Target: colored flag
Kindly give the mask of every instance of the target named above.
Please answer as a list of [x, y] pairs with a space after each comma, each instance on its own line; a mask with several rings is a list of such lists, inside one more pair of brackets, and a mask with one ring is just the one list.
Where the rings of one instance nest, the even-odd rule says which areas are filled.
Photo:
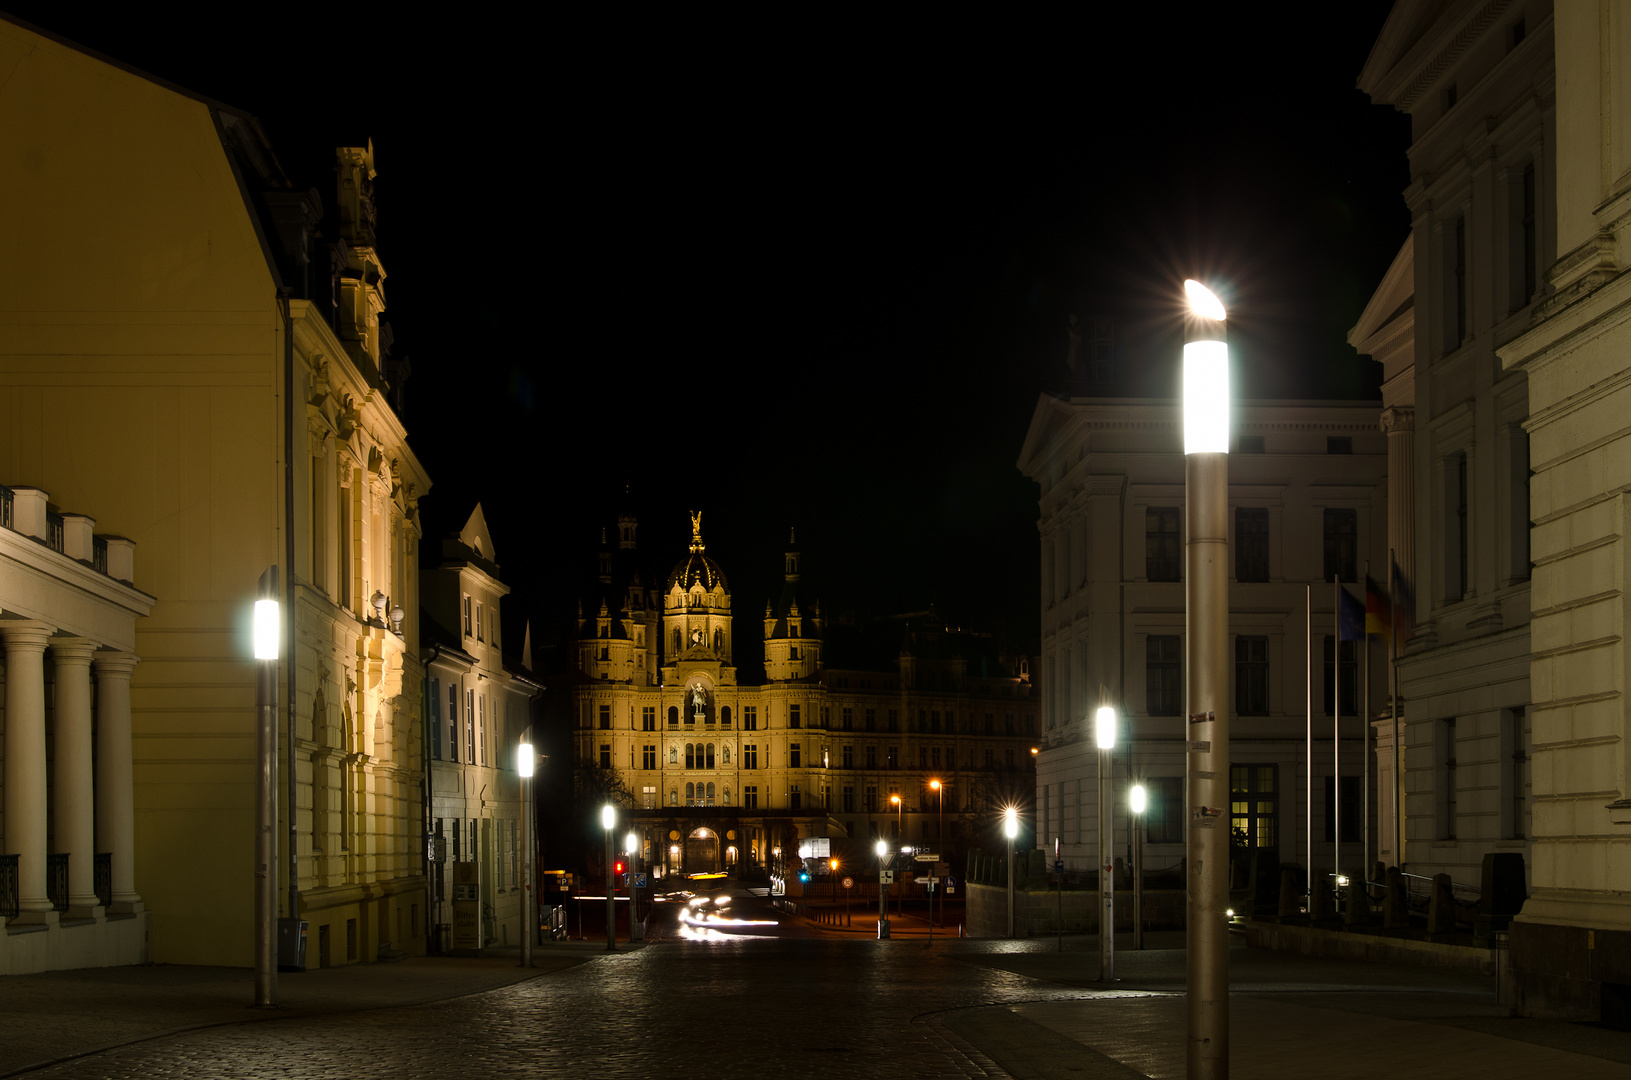
[[1392, 628], [1391, 622], [1392, 618], [1391, 603], [1382, 585], [1367, 575], [1365, 581], [1366, 588], [1365, 603], [1365, 633], [1377, 635], [1387, 638], [1391, 636]]
[[1413, 626], [1413, 589], [1404, 576], [1398, 564], [1394, 562], [1392, 569], [1392, 575], [1394, 602], [1394, 621], [1401, 639], [1408, 635]]
[[1355, 641], [1363, 639], [1365, 632], [1366, 613], [1364, 605], [1350, 594], [1346, 586], [1340, 586], [1338, 590], [1339, 605], [1338, 620], [1338, 636], [1340, 641]]

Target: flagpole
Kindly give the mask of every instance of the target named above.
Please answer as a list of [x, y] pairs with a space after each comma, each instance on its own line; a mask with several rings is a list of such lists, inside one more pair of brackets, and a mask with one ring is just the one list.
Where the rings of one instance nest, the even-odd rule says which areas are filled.
[[1333, 575], [1335, 639], [1333, 643], [1333, 868], [1333, 888], [1340, 876], [1340, 835], [1341, 813], [1340, 782], [1340, 666], [1342, 590], [1339, 573]]
[[1365, 566], [1364, 588], [1365, 620], [1363, 631], [1364, 672], [1362, 687], [1362, 852], [1360, 874], [1362, 881], [1368, 880], [1370, 861], [1369, 830], [1369, 744], [1371, 731], [1369, 698], [1370, 678], [1369, 625], [1370, 567], [1367, 559]]
[[1305, 887], [1305, 894], [1311, 899], [1313, 869], [1312, 854], [1312, 670], [1311, 585], [1305, 585], [1305, 649], [1306, 653], [1305, 674]]
[[1393, 804], [1395, 855], [1394, 865], [1402, 872], [1405, 864], [1402, 837], [1402, 812], [1401, 799], [1403, 788], [1401, 771], [1400, 718], [1401, 703], [1399, 689], [1398, 657], [1401, 647], [1399, 621], [1399, 599], [1397, 595], [1398, 569], [1395, 550], [1390, 547], [1390, 625], [1392, 641], [1391, 647], [1393, 752], [1394, 761], [1393, 780]]

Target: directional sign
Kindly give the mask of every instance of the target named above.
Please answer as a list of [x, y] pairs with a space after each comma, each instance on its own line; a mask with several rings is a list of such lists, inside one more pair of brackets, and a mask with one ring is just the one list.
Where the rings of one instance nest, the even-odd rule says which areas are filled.
[[938, 854], [922, 853], [914, 855], [914, 860], [920, 862], [938, 862], [940, 858]]
[[636, 888], [644, 888], [647, 884], [647, 875], [643, 873], [635, 875], [635, 881], [634, 883]]
[[938, 878], [932, 877], [917, 879], [931, 887], [938, 883]]

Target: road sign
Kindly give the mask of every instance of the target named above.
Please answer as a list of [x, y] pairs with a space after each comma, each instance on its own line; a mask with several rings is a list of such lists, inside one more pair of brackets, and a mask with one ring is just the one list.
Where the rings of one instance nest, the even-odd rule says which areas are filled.
[[956, 890], [954, 886], [948, 885], [945, 891], [948, 894], [955, 894]]
[[647, 875], [643, 873], [635, 875], [635, 888], [644, 888], [647, 884]]
[[932, 877], [918, 879], [931, 887], [938, 883], [938, 878]]
[[940, 858], [938, 854], [924, 853], [919, 853], [914, 856], [914, 860], [920, 862], [938, 862]]
[[893, 884], [895, 873], [893, 870], [884, 870], [880, 872], [882, 884]]
[[1056, 874], [1064, 874], [1064, 863], [1062, 859], [1055, 859], [1053, 866], [1053, 872]]
[[842, 879], [843, 888], [850, 889], [854, 887], [854, 881], [852, 877], [847, 876]]

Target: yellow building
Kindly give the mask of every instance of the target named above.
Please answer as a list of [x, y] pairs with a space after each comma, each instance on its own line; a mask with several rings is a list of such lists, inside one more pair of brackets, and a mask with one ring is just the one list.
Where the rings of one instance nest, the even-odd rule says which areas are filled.
[[693, 515], [689, 551], [653, 589], [640, 571], [636, 518], [628, 513], [619, 518], [617, 546], [606, 543], [599, 555], [599, 587], [580, 612], [572, 648], [575, 671], [566, 692], [578, 772], [615, 778], [632, 798], [631, 820], [641, 841], [641, 857], [659, 875], [755, 867], [774, 870], [797, 852], [812, 856], [809, 869], [824, 874], [831, 856], [861, 866], [880, 837], [949, 855], [960, 877], [961, 855], [996, 818], [994, 807], [1007, 800], [1030, 801], [1038, 712], [1029, 677], [1029, 658], [1001, 658], [988, 640], [947, 628], [932, 611], [889, 622], [886, 655], [859, 656], [860, 635], [829, 625], [801, 581], [801, 553], [791, 537], [782, 557], [784, 588], [763, 610], [764, 681], [743, 682], [737, 675], [733, 594], [722, 566], [706, 553], [699, 514]]
[[[417, 657], [417, 502], [430, 486], [386, 397], [383, 269], [375, 252], [372, 147], [338, 150], [335, 201], [292, 187], [252, 117], [111, 64], [0, 18], [0, 356], [0, 480], [52, 515], [59, 506], [95, 516], [95, 533], [109, 535], [108, 574], [79, 583], [135, 623], [133, 641], [87, 632], [79, 612], [32, 611], [48, 651], [70, 636], [87, 640], [92, 665], [107, 651], [128, 656], [133, 810], [133, 888], [123, 907], [151, 923], [146, 957], [158, 962], [248, 965], [252, 957], [255, 682], [246, 626], [258, 576], [277, 565], [292, 645], [280, 666], [278, 867], [283, 903], [311, 924], [310, 964], [371, 960], [385, 941], [411, 950], [425, 931], [422, 819], [421, 666]], [[42, 723], [62, 769], [63, 692], [13, 698], [19, 679], [7, 632], [7, 756], [21, 732]], [[31, 883], [42, 843], [61, 853], [81, 824], [54, 805], [43, 838], [8, 814], [0, 840]], [[32, 967], [79, 965], [70, 951], [44, 949]], [[30, 607], [0, 590], [1, 619]], [[85, 906], [78, 873], [71, 869], [71, 906]], [[110, 950], [91, 963], [130, 962]], [[97, 828], [97, 854], [113, 851]]]

